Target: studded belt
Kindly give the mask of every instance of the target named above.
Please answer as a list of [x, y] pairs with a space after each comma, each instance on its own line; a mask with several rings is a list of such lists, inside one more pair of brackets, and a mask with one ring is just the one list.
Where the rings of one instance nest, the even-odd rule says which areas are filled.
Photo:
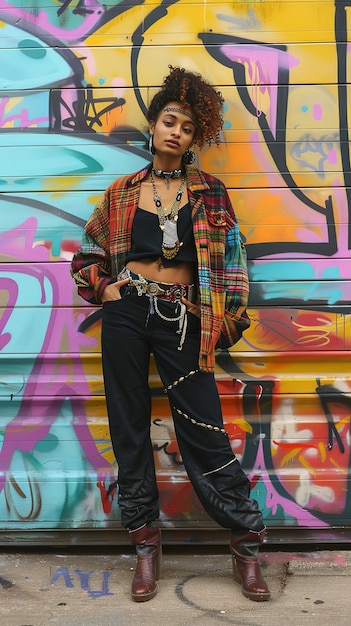
[[152, 297], [155, 297], [173, 302], [181, 300], [183, 297], [192, 302], [192, 300], [194, 293], [194, 285], [174, 284], [166, 284], [155, 282], [144, 282], [143, 280], [131, 279], [127, 286], [136, 288], [139, 295], [145, 294]]

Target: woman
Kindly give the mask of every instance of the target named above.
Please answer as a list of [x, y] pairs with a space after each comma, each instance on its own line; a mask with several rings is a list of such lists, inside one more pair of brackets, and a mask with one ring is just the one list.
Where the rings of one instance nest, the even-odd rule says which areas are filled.
[[158, 494], [150, 433], [151, 401], [148, 383], [150, 353], [152, 352], [171, 407], [177, 439], [183, 462], [193, 487], [208, 514], [219, 524], [231, 530], [230, 544], [235, 575], [246, 597], [256, 601], [268, 600], [270, 595], [259, 569], [258, 551], [266, 532], [257, 503], [251, 499], [249, 482], [233, 453], [223, 423], [220, 402], [214, 376], [214, 351], [216, 347], [226, 348], [235, 343], [250, 324], [245, 310], [248, 294], [246, 255], [227, 191], [221, 181], [193, 167], [192, 144], [202, 148], [205, 142], [218, 141], [223, 122], [221, 111], [224, 98], [199, 75], [171, 67], [161, 89], [153, 98], [148, 111], [152, 164], [140, 172], [119, 179], [109, 187], [86, 224], [82, 245], [72, 260], [72, 273], [81, 296], [93, 304], [102, 304], [102, 353], [104, 380], [111, 438], [118, 466], [118, 494], [122, 525], [128, 529], [137, 555], [137, 566], [132, 585], [132, 600], [145, 601], [155, 596], [161, 558], [161, 532], [153, 523], [159, 516]]

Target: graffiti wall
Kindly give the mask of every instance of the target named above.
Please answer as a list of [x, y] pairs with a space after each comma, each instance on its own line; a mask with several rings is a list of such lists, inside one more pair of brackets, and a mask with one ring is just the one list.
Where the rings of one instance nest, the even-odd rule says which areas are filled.
[[[251, 327], [234, 349], [217, 355], [216, 373], [225, 422], [234, 450], [251, 479], [253, 496], [258, 500], [268, 526], [310, 528], [350, 525], [351, 297], [351, 188], [349, 126], [351, 2], [328, 0], [189, 1], [185, 0], [0, 0], [0, 530], [17, 529], [115, 528], [120, 524], [115, 490], [105, 495], [118, 474], [108, 433], [100, 359], [100, 311], [79, 299], [69, 273], [70, 259], [79, 244], [83, 225], [104, 189], [118, 176], [137, 170], [149, 161], [145, 109], [172, 63], [203, 74], [225, 96], [224, 126], [221, 147], [205, 148], [199, 155], [200, 167], [220, 177], [228, 187], [247, 246], [251, 284], [250, 305]], [[176, 444], [169, 409], [152, 362], [150, 377], [153, 393], [152, 433], [161, 499], [162, 520], [169, 527], [198, 527], [209, 522], [187, 480]]]

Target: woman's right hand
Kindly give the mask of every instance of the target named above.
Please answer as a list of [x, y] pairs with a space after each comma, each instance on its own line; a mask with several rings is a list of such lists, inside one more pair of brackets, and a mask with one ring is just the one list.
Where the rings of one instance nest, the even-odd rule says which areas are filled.
[[107, 301], [115, 301], [121, 299], [120, 288], [126, 285], [130, 282], [130, 278], [128, 278], [123, 280], [107, 285], [104, 290], [102, 294], [101, 299], [102, 304]]

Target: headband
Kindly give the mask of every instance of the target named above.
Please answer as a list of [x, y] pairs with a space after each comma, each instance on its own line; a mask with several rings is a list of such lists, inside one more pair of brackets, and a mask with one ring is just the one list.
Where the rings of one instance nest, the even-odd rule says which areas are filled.
[[172, 112], [177, 112], [187, 116], [195, 123], [196, 123], [196, 119], [194, 115], [189, 111], [181, 108], [179, 107], [166, 107], [165, 109], [164, 107], [164, 112], [168, 113], [169, 112], [174, 111]]

